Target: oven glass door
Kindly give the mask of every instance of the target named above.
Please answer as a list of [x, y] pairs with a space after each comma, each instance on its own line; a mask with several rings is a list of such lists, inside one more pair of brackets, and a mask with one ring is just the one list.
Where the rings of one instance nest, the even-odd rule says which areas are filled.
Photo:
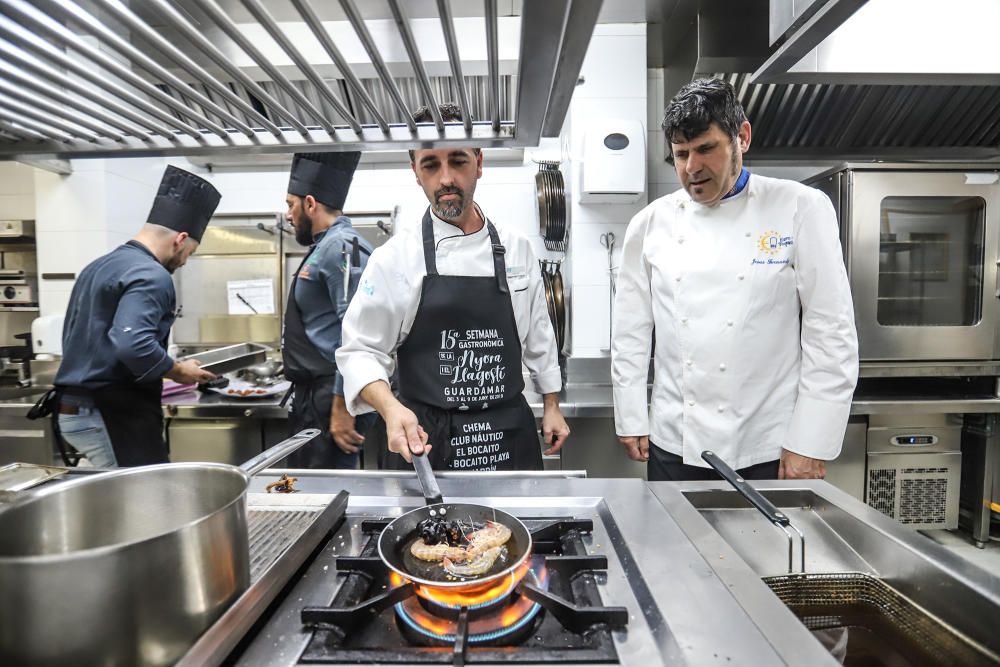
[[997, 187], [957, 172], [871, 172], [855, 172], [853, 177], [851, 277], [862, 359], [948, 360], [993, 358], [997, 307], [995, 294], [997, 247]]

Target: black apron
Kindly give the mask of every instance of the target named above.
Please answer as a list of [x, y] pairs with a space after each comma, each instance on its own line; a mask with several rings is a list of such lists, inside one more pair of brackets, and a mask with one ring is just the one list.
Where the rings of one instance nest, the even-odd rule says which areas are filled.
[[321, 431], [321, 435], [289, 456], [287, 466], [301, 468], [357, 468], [357, 455], [346, 455], [336, 445], [329, 430], [336, 365], [323, 356], [315, 345], [308, 339], [300, 310], [295, 297], [295, 289], [301, 270], [317, 247], [315, 243], [309, 250], [296, 272], [291, 284], [285, 313], [282, 346], [284, 374], [293, 384], [293, 397], [290, 424], [297, 431], [307, 428], [315, 428]]
[[284, 367], [284, 375], [295, 384], [310, 384], [321, 378], [335, 376], [336, 365], [323, 356], [316, 347], [309, 341], [295, 295], [295, 290], [300, 272], [318, 245], [312, 245], [299, 266], [292, 281], [285, 313], [282, 346], [282, 356]]
[[161, 403], [162, 379], [154, 382], [138, 383], [120, 386], [109, 386], [94, 390], [89, 395], [100, 412], [113, 447], [117, 462], [120, 468], [169, 462], [169, 453], [163, 434], [163, 416]]
[[[522, 352], [506, 277], [505, 252], [493, 223], [485, 219], [493, 250], [494, 276], [444, 276], [437, 273], [432, 219], [428, 208], [421, 225], [426, 269], [419, 306], [407, 338], [397, 351], [399, 400], [415, 413], [422, 427], [428, 432], [433, 469], [470, 470], [541, 470], [541, 448], [533, 414], [523, 395]], [[383, 466], [400, 470], [411, 467], [398, 454], [386, 452]]]

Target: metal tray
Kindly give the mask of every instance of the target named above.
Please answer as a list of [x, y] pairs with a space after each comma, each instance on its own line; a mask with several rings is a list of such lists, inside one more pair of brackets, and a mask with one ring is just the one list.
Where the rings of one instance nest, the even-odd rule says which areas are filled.
[[0, 468], [0, 491], [20, 491], [30, 488], [54, 478], [64, 475], [69, 471], [65, 468], [25, 463], [11, 463]]
[[200, 361], [202, 368], [218, 375], [255, 365], [265, 361], [267, 354], [272, 349], [267, 346], [255, 343], [240, 343], [187, 356], [183, 359], [192, 359]]

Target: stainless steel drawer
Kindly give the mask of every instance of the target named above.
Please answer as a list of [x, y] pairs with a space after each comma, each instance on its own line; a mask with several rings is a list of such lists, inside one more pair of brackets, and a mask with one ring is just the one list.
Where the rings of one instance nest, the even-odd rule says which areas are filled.
[[263, 451], [261, 422], [255, 419], [183, 420], [175, 420], [170, 421], [168, 432], [171, 461], [218, 462], [239, 465]]

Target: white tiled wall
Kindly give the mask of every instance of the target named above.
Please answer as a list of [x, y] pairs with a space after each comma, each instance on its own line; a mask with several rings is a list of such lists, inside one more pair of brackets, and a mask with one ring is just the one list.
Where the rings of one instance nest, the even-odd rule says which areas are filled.
[[[129, 239], [139, 228], [147, 215], [165, 163], [161, 158], [74, 160], [72, 174], [65, 176], [35, 169], [33, 181], [39, 274], [52, 273], [77, 273], [90, 262]], [[39, 303], [42, 316], [65, 311], [73, 284], [71, 280], [39, 280]]]
[[[578, 191], [582, 172], [582, 144], [590, 121], [599, 118], [637, 119], [648, 129], [647, 98], [646, 43], [645, 24], [597, 25], [581, 73], [584, 81], [575, 91], [569, 114], [570, 158], [569, 172], [573, 191]], [[627, 224], [632, 217], [648, 203], [648, 196], [645, 192], [636, 202], [627, 204], [604, 204], [582, 203], [574, 196], [570, 207], [571, 231], [567, 272], [570, 278], [568, 298], [571, 323], [571, 352], [573, 357], [594, 357], [607, 355], [609, 350], [610, 284], [607, 249], [602, 244], [602, 236], [611, 233], [615, 238], [612, 266], [617, 267]]]
[[35, 219], [34, 176], [34, 168], [15, 162], [0, 163], [0, 219], [25, 220]]

